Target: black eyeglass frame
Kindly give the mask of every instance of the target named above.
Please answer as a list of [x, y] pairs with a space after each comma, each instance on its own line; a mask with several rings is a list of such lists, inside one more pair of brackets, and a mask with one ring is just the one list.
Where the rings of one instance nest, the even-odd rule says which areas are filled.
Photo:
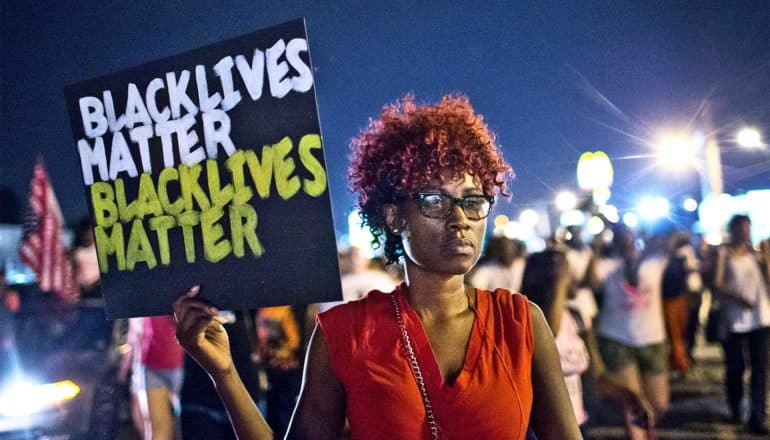
[[[443, 191], [423, 191], [416, 193], [415, 198], [417, 200], [421, 213], [427, 217], [439, 219], [445, 219], [451, 214], [452, 210], [455, 206], [460, 206], [460, 207], [467, 218], [471, 220], [482, 220], [488, 217], [495, 202], [495, 197], [493, 196], [482, 194], [470, 194], [457, 198]], [[426, 196], [440, 196], [448, 199], [450, 203], [444, 214], [440, 216], [436, 216], [428, 214], [423, 203]], [[470, 215], [467, 210], [467, 201], [471, 199], [483, 199], [490, 204], [485, 215], [481, 217], [475, 218]]]

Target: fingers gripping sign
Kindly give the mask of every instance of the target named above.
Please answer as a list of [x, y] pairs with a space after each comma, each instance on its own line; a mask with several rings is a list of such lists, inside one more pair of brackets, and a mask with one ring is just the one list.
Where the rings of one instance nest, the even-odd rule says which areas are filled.
[[213, 377], [226, 374], [233, 370], [233, 362], [230, 354], [229, 341], [223, 325], [225, 321], [219, 315], [219, 310], [204, 300], [196, 297], [200, 291], [200, 286], [194, 286], [177, 299], [174, 303], [173, 310], [176, 323], [176, 335], [180, 344], [196, 361], [207, 373]]

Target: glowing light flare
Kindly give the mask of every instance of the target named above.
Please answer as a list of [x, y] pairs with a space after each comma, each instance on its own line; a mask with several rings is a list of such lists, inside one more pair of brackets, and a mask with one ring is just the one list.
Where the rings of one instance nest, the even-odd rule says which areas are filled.
[[67, 401], [72, 399], [80, 393], [80, 386], [69, 380], [46, 384], [36, 384], [26, 381], [20, 381], [10, 384], [0, 395], [0, 414], [9, 417], [15, 417], [33, 414], [62, 404]]
[[714, 230], [709, 232], [704, 236], [705, 241], [710, 245], [715, 246], [721, 245], [722, 241], [722, 235], [721, 231], [717, 230]]
[[565, 227], [570, 226], [582, 226], [585, 222], [585, 215], [582, 211], [573, 209], [562, 212], [560, 216], [560, 224]]
[[594, 152], [586, 152], [581, 155], [578, 161], [577, 172], [578, 186], [585, 191], [592, 191], [601, 188], [608, 188], [613, 184], [614, 171], [609, 157], [604, 151], [598, 151]]
[[738, 132], [736, 136], [736, 143], [741, 147], [750, 149], [761, 148], [764, 146], [762, 139], [761, 133], [756, 128], [750, 127], [745, 127]]
[[689, 134], [679, 133], [662, 135], [656, 144], [658, 152], [657, 160], [660, 165], [670, 169], [679, 169], [694, 165], [696, 162], [697, 152], [703, 141], [695, 136]]
[[506, 238], [513, 239], [520, 239], [524, 234], [524, 229], [520, 223], [515, 221], [511, 221], [506, 224], [503, 228], [503, 234]]
[[367, 227], [363, 227], [361, 218], [358, 210], [353, 210], [348, 216], [348, 234], [350, 246], [358, 248], [361, 256], [368, 259], [373, 258], [375, 254], [372, 244], [373, 237], [369, 228]]
[[697, 210], [698, 206], [698, 203], [694, 198], [690, 197], [685, 199], [682, 203], [682, 207], [685, 211], [689, 212], [693, 212]]
[[642, 218], [647, 221], [654, 221], [667, 216], [670, 211], [670, 203], [666, 198], [658, 196], [652, 196], [641, 199], [636, 210]]
[[509, 216], [505, 215], [497, 215], [494, 219], [494, 227], [497, 228], [505, 226], [506, 224], [510, 222]]
[[708, 232], [720, 230], [728, 221], [731, 216], [740, 210], [740, 207], [735, 199], [730, 194], [724, 193], [717, 196], [709, 195], [702, 201], [698, 207], [698, 216], [704, 231]]
[[577, 206], [577, 198], [575, 194], [569, 191], [563, 191], [558, 193], [555, 199], [555, 205], [559, 211], [565, 211], [573, 209]]
[[520, 214], [519, 218], [519, 222], [524, 225], [531, 227], [533, 227], [537, 225], [539, 221], [539, 216], [537, 212], [533, 209], [524, 209]]
[[597, 216], [592, 216], [587, 223], [586, 228], [589, 233], [593, 235], [599, 235], [604, 231], [605, 227], [605, 223], [601, 218]]
[[633, 229], [639, 226], [639, 219], [637, 215], [633, 212], [628, 212], [624, 214], [622, 219], [624, 224], [628, 227]]

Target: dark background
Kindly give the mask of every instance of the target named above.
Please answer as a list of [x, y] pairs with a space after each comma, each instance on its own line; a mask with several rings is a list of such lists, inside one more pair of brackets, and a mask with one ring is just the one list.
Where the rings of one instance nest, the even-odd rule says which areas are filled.
[[3, 221], [13, 220], [23, 208], [36, 153], [45, 155], [52, 181], [68, 223], [72, 226], [86, 211], [63, 92], [64, 86], [223, 40], [302, 16], [307, 20], [337, 233], [347, 231], [346, 216], [356, 200], [347, 188], [348, 140], [384, 105], [413, 90], [419, 100], [435, 100], [446, 92], [463, 91], [496, 131], [505, 154], [517, 172], [512, 201], [497, 204], [496, 211], [515, 214], [523, 206], [548, 203], [559, 189], [575, 187], [574, 166], [581, 151], [604, 149], [615, 162], [616, 180], [612, 201], [622, 209], [635, 202], [641, 190], [672, 196], [697, 190], [698, 178], [693, 171], [671, 174], [655, 169], [650, 143], [659, 129], [687, 126], [704, 97], [714, 103], [714, 125], [721, 137], [727, 190], [733, 192], [767, 185], [770, 163], [767, 151], [737, 151], [729, 142], [734, 129], [745, 122], [759, 126], [767, 139], [770, 128], [770, 8], [766, 1], [639, 2], [635, 1], [395, 2], [313, 1], [166, 1], [162, 2], [84, 1], [3, 1], [1, 5], [0, 185]]

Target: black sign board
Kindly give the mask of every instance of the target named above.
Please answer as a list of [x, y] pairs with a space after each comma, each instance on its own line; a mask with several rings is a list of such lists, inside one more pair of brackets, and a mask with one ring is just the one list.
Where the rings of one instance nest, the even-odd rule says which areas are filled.
[[96, 224], [94, 230], [107, 316], [113, 318], [170, 314], [172, 301], [192, 285], [201, 285], [201, 296], [222, 309], [242, 309], [273, 305], [321, 302], [341, 298], [335, 242], [313, 78], [304, 20], [298, 20], [67, 87], [65, 91], [89, 208]]

